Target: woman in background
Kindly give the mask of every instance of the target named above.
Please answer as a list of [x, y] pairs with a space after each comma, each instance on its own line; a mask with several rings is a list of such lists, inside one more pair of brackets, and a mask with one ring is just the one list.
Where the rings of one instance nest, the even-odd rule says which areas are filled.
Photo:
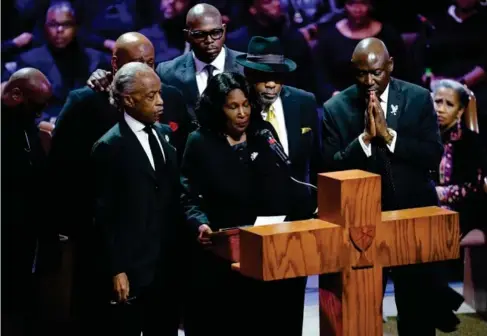
[[466, 88], [456, 81], [444, 79], [437, 82], [433, 92], [434, 105], [437, 113], [444, 146], [444, 152], [436, 178], [437, 182], [437, 193], [442, 207], [459, 212], [461, 229], [463, 235], [476, 228], [480, 224], [487, 224], [481, 213], [481, 204], [487, 204], [487, 195], [485, 189], [485, 179], [487, 175], [487, 153], [482, 145], [479, 134], [472, 131], [464, 125], [462, 116], [467, 108], [469, 101], [469, 94]]
[[286, 216], [286, 220], [293, 220], [311, 218], [313, 212], [307, 188], [291, 180], [287, 167], [271, 149], [262, 132], [267, 122], [263, 121], [258, 109], [253, 108], [254, 95], [244, 77], [236, 73], [223, 73], [213, 77], [200, 99], [196, 112], [201, 127], [189, 135], [181, 167], [184, 191], [183, 202], [194, 240], [201, 242], [192, 248], [190, 295], [190, 309], [187, 313], [190, 323], [184, 325], [188, 335], [265, 335], [272, 334], [301, 335], [302, 330], [291, 331], [287, 323], [302, 316], [304, 301], [303, 282], [305, 278], [291, 279], [267, 283], [246, 278], [231, 269], [231, 263], [209, 251], [211, 233], [230, 227], [253, 225], [258, 216]]

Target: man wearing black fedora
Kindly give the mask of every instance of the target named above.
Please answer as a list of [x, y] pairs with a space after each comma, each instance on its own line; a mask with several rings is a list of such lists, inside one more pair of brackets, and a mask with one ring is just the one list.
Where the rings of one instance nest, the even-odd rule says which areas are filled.
[[244, 67], [244, 73], [248, 80], [255, 88], [258, 100], [262, 107], [262, 117], [270, 123], [278, 135], [278, 139], [291, 162], [291, 168], [293, 177], [299, 180], [315, 184], [318, 174], [323, 169], [319, 123], [319, 114], [315, 96], [310, 92], [284, 85], [287, 75], [298, 67], [292, 59], [284, 58], [280, 41], [278, 37], [266, 37], [254, 36], [248, 46], [248, 53], [236, 56], [236, 62]]
[[[318, 174], [322, 169], [321, 150], [319, 130], [319, 122], [316, 99], [313, 94], [296, 88], [284, 85], [286, 75], [295, 70], [297, 66], [295, 62], [284, 57], [280, 41], [277, 37], [267, 37], [255, 36], [250, 41], [247, 54], [236, 56], [236, 62], [243, 66], [245, 75], [256, 91], [258, 100], [262, 107], [262, 116], [268, 123], [268, 128], [273, 128], [278, 136], [278, 140], [290, 161], [291, 175], [298, 180], [315, 184]], [[279, 299], [286, 303], [274, 308], [268, 319], [269, 323], [280, 329], [283, 333], [275, 331], [275, 335], [301, 335], [302, 331], [304, 300], [306, 277], [279, 281], [280, 293], [285, 292], [287, 297]], [[275, 317], [277, 322], [271, 321]]]

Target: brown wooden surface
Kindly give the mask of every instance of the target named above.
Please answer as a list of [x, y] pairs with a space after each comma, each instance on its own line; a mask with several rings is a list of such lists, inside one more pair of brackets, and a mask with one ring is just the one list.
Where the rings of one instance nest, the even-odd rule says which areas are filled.
[[459, 230], [457, 213], [435, 207], [431, 207], [381, 213], [380, 176], [357, 170], [324, 174], [320, 174], [318, 181], [319, 219], [256, 227], [247, 227], [240, 230], [240, 262], [233, 264], [232, 268], [247, 276], [266, 281], [318, 274], [325, 274], [320, 277], [320, 334], [330, 336], [373, 336], [382, 335], [382, 266], [404, 265], [459, 258]]
[[215, 232], [211, 234], [212, 243], [212, 252], [224, 259], [234, 262], [238, 262], [240, 259], [240, 238], [239, 240], [240, 229], [236, 228], [227, 230]]
[[343, 229], [336, 225], [318, 220], [308, 220], [281, 224], [260, 226], [242, 229], [240, 233], [240, 270], [243, 275], [266, 281], [333, 272], [338, 272], [344, 262], [339, 256], [343, 247]]
[[384, 212], [382, 216], [383, 220], [377, 231], [376, 245], [378, 256], [378, 262], [383, 266], [392, 266], [439, 261], [459, 258], [460, 241], [459, 222], [458, 213], [436, 207], [425, 207], [398, 211]]
[[[356, 336], [360, 335], [369, 336], [383, 335], [381, 307], [383, 293], [382, 280], [382, 266], [404, 265], [459, 258], [459, 229], [457, 213], [435, 207], [430, 207], [380, 213], [380, 181], [377, 175], [355, 171], [319, 175], [319, 218], [341, 224], [349, 234], [349, 239], [343, 242], [350, 252], [350, 263], [344, 266], [341, 275], [320, 276], [320, 335]], [[332, 200], [331, 205], [322, 203]]]

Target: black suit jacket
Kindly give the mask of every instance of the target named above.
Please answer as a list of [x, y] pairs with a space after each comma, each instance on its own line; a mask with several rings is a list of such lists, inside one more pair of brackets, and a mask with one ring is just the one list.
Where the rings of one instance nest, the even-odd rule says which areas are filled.
[[10, 311], [15, 308], [25, 311], [25, 300], [31, 300], [32, 268], [37, 248], [36, 272], [45, 271], [60, 262], [58, 231], [53, 227], [48, 215], [45, 214], [47, 202], [45, 192], [48, 188], [46, 181], [46, 158], [38, 134], [38, 130], [34, 122], [28, 126], [19, 122], [17, 117], [20, 111], [12, 109], [2, 104], [1, 133], [2, 151], [1, 155], [2, 163], [2, 170], [1, 174], [2, 182], [1, 190], [2, 194], [1, 206], [2, 234], [1, 240], [2, 246], [1, 266], [2, 272], [2, 290], [5, 296], [2, 303], [2, 311]]
[[50, 49], [47, 45], [43, 45], [20, 55], [17, 61], [17, 68], [32, 67], [41, 71], [49, 80], [52, 85], [53, 95], [52, 101], [46, 110], [46, 113], [57, 116], [65, 102], [70, 91], [85, 86], [86, 81], [92, 72], [99, 68], [106, 69], [110, 64], [107, 56], [101, 52], [88, 48], [75, 48], [73, 53], [77, 58], [65, 62], [72, 62], [71, 76], [63, 72], [55, 60]]
[[310, 182], [316, 185], [317, 174], [323, 171], [323, 163], [321, 147], [321, 132], [319, 122], [319, 115], [316, 100], [313, 94], [300, 89], [288, 86], [283, 86], [280, 95], [283, 107], [289, 148], [289, 155], [292, 165], [292, 175], [299, 180]]
[[[429, 91], [416, 85], [395, 79], [391, 79], [389, 89], [387, 119], [388, 127], [394, 129], [397, 133], [397, 138], [394, 153], [389, 153], [394, 184], [396, 188], [396, 207], [401, 208], [408, 208], [432, 205], [437, 205], [438, 201], [434, 185], [430, 177], [430, 171], [436, 170], [440, 162], [443, 151], [436, 115]], [[364, 129], [366, 104], [365, 99], [361, 97], [357, 86], [353, 85], [327, 101], [324, 105], [323, 147], [327, 169], [331, 171], [353, 169], [359, 169], [378, 173], [377, 153], [372, 146], [372, 156], [368, 158], [360, 145], [358, 138]], [[391, 106], [397, 107], [397, 113], [393, 114]]]
[[[163, 83], [174, 86], [180, 90], [183, 95], [188, 107], [188, 111], [192, 118], [193, 122], [197, 121], [194, 111], [197, 101], [199, 97], [199, 93], [196, 80], [195, 65], [193, 57], [193, 53], [186, 53], [169, 61], [161, 63], [157, 66], [156, 71]], [[236, 56], [242, 53], [227, 48], [226, 47], [225, 72], [238, 72], [243, 73], [243, 68], [236, 63]]]
[[123, 119], [107, 132], [93, 147], [92, 157], [96, 203], [95, 210], [95, 227], [101, 238], [101, 258], [110, 277], [125, 271], [128, 277], [132, 295], [136, 295], [140, 289], [150, 284], [156, 279], [167, 280], [174, 276], [173, 272], [176, 264], [177, 233], [181, 218], [180, 205], [180, 182], [176, 151], [166, 140], [171, 132], [169, 127], [156, 123], [155, 128], [163, 148], [166, 163], [162, 172], [155, 172], [144, 150], [136, 136]]
[[[71, 92], [56, 122], [49, 157], [49, 170], [54, 182], [53, 191], [53, 197], [58, 207], [56, 216], [60, 226], [66, 234], [81, 235], [80, 228], [90, 229], [86, 224], [91, 222], [92, 215], [91, 206], [92, 195], [90, 189], [89, 160], [92, 148], [95, 142], [118, 122], [122, 115], [110, 105], [107, 92], [96, 92], [87, 87], [85, 87]], [[185, 104], [181, 95], [177, 89], [170, 86], [164, 86], [162, 90], [162, 97], [164, 101], [164, 113], [161, 119], [173, 129], [171, 142], [181, 151], [177, 154], [182, 156], [186, 139], [188, 124]]]
[[188, 140], [181, 168], [184, 191], [183, 202], [189, 223], [195, 234], [200, 224], [209, 223], [214, 231], [222, 228], [246, 225], [253, 225], [257, 216], [268, 216], [287, 215], [289, 220], [309, 218], [314, 210], [310, 202], [306, 187], [295, 183], [289, 178], [290, 172], [271, 149], [264, 138], [247, 133], [247, 144], [248, 152], [244, 156], [249, 160], [242, 160], [236, 150], [231, 147], [224, 136], [215, 133], [204, 129], [199, 129], [191, 134]]

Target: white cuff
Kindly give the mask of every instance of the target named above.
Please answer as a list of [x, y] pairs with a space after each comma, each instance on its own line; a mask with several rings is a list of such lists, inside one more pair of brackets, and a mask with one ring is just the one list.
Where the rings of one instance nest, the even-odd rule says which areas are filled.
[[392, 136], [392, 140], [390, 144], [387, 145], [387, 146], [391, 153], [394, 153], [397, 137], [397, 132], [395, 130], [388, 128], [388, 130]]
[[361, 134], [358, 138], [360, 144], [363, 150], [367, 157], [373, 156], [372, 155], [372, 153], [371, 144], [366, 145], [363, 140], [363, 134]]

